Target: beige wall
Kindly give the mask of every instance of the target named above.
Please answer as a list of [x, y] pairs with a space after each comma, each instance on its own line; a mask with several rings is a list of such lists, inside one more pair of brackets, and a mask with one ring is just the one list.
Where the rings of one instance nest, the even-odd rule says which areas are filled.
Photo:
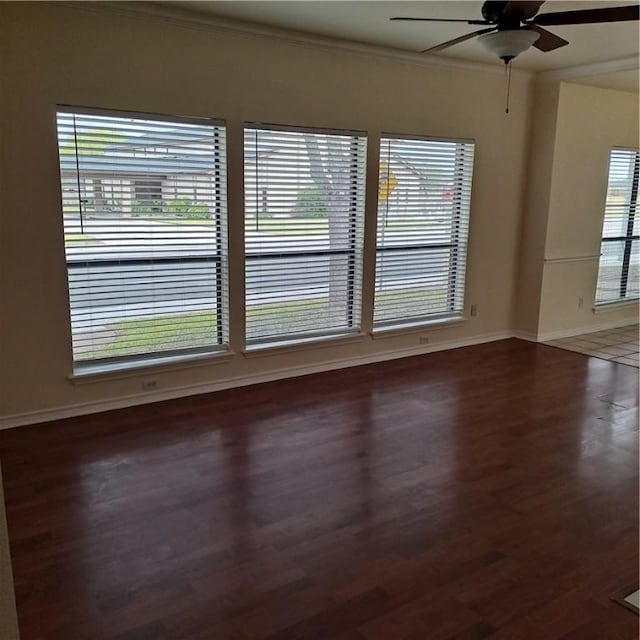
[[[250, 35], [184, 27], [153, 19], [131, 18], [48, 3], [2, 3], [3, 157], [0, 240], [2, 321], [1, 343], [2, 371], [0, 416], [16, 416], [61, 408], [141, 396], [144, 374], [77, 385], [67, 379], [72, 369], [55, 128], [56, 103], [160, 113], [216, 117], [227, 119], [230, 163], [241, 161], [241, 125], [244, 120], [366, 130], [370, 136], [370, 151], [380, 131], [476, 139], [466, 302], [478, 305], [478, 315], [459, 326], [425, 331], [431, 344], [504, 335], [510, 329], [531, 85], [525, 76], [513, 76], [510, 116], [504, 114], [504, 75], [419, 65], [385, 58]], [[374, 341], [368, 334], [358, 343], [301, 350], [248, 359], [239, 353], [229, 362], [155, 371], [159, 393], [186, 393], [230, 380], [344, 359], [378, 357], [394, 352], [420, 349], [417, 333], [407, 333]], [[237, 170], [230, 175], [231, 242], [237, 251], [230, 262], [241, 265], [242, 174]], [[232, 308], [238, 309], [241, 277], [232, 280]], [[375, 202], [368, 203], [367, 218], [375, 217]], [[376, 157], [372, 151], [369, 163], [375, 177]], [[369, 194], [376, 194], [375, 179], [370, 181]]]
[[[597, 260], [557, 260], [598, 254], [606, 180], [606, 158], [611, 145], [637, 145], [637, 95], [561, 83], [532, 83], [526, 75], [514, 74], [510, 115], [504, 113], [504, 78], [501, 73], [420, 65], [380, 56], [215, 29], [190, 27], [154, 18], [135, 17], [53, 3], [0, 3], [0, 42], [2, 130], [0, 192], [0, 426], [48, 418], [57, 412], [79, 412], [184, 394], [271, 377], [420, 352], [419, 336], [429, 336], [429, 349], [506, 336], [514, 329], [531, 336], [595, 326], [601, 322], [591, 312]], [[479, 314], [458, 325], [372, 339], [367, 330], [371, 309], [373, 225], [368, 224], [365, 263], [364, 335], [358, 341], [296, 349], [248, 358], [241, 353], [242, 323], [232, 325], [232, 346], [237, 353], [223, 362], [206, 361], [78, 383], [68, 380], [72, 369], [54, 112], [58, 104], [222, 118], [228, 125], [231, 289], [231, 309], [236, 319], [242, 311], [242, 122], [251, 121], [365, 130], [369, 136], [367, 220], [375, 221], [377, 137], [386, 132], [476, 139], [476, 150], [467, 274], [466, 309], [476, 303]], [[627, 310], [607, 314], [606, 323], [630, 322], [635, 316]], [[158, 392], [143, 393], [142, 382], [150, 378], [157, 380]]]
[[519, 331], [531, 336], [536, 336], [538, 331], [544, 259], [551, 185], [553, 173], [559, 93], [559, 83], [537, 82], [535, 88], [532, 123], [529, 139], [529, 149], [525, 185], [524, 213], [521, 228], [519, 251], [519, 269], [518, 284], [515, 297], [514, 328]]
[[638, 306], [634, 304], [597, 314], [593, 311], [604, 209], [606, 197], [609, 154], [613, 146], [638, 147], [638, 94], [566, 83], [562, 83], [560, 88], [545, 246], [538, 332], [543, 337], [569, 331], [588, 331], [604, 325], [637, 322]]

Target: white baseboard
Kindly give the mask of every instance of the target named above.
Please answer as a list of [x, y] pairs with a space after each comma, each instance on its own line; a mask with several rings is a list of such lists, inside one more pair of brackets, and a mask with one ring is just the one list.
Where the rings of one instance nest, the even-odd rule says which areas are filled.
[[532, 342], [538, 342], [536, 334], [517, 330], [510, 333], [512, 337]]
[[7, 416], [0, 418], [0, 429], [5, 429], [128, 407], [212, 392], [289, 378], [396, 359], [507, 339], [515, 335], [509, 331], [480, 335], [469, 338], [413, 347], [409, 349], [389, 351], [360, 357], [331, 360], [315, 364], [276, 370], [267, 373], [231, 378], [215, 382], [190, 385], [149, 393], [133, 394], [103, 401], [83, 403]]
[[627, 319], [603, 322], [585, 327], [585, 326], [538, 334], [537, 339], [538, 342], [546, 342], [589, 333], [624, 327], [634, 323], [634, 320]]

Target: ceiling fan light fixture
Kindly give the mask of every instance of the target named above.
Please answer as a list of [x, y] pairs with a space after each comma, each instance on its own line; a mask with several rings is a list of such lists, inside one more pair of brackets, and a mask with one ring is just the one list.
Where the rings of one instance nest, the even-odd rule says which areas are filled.
[[481, 36], [477, 39], [484, 45], [487, 50], [496, 55], [507, 63], [521, 53], [525, 51], [535, 43], [539, 39], [540, 35], [535, 31], [528, 29], [510, 29], [508, 30], [501, 30]]

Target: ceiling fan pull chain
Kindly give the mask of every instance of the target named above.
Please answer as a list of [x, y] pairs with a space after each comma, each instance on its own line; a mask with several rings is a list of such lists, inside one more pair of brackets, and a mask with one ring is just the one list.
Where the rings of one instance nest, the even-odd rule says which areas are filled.
[[509, 114], [510, 87], [511, 77], [511, 61], [507, 61], [505, 64], [505, 75], [507, 75], [507, 86], [506, 101], [506, 105], [505, 114]]

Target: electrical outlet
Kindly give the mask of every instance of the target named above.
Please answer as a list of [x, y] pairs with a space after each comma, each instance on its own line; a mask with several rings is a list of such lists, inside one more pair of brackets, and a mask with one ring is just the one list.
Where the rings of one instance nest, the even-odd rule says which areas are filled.
[[142, 389], [145, 391], [149, 391], [157, 389], [158, 385], [158, 383], [156, 379], [147, 379], [142, 382]]
[[429, 339], [428, 336], [420, 336], [419, 339], [419, 344], [427, 344], [429, 343]]
[[583, 308], [584, 300], [582, 297], [579, 297], [578, 300], [578, 308], [581, 309]]
[[470, 308], [470, 316], [477, 316], [477, 306], [476, 304], [472, 304]]

